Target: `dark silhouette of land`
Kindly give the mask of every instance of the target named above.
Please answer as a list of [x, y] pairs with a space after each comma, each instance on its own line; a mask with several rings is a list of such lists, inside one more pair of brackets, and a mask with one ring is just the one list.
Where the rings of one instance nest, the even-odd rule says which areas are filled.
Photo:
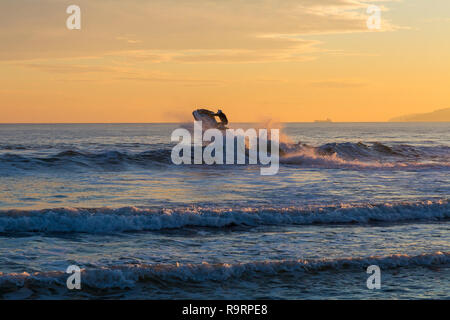
[[444, 108], [446, 109], [441, 109], [428, 113], [417, 114], [413, 114], [396, 117], [393, 118], [388, 121], [393, 122], [450, 122], [450, 108]]

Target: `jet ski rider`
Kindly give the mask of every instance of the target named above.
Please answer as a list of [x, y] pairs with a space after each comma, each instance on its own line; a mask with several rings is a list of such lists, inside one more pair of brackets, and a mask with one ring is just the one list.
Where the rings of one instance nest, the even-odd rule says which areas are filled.
[[215, 116], [218, 116], [220, 120], [219, 127], [220, 128], [226, 128], [227, 123], [228, 125], [228, 120], [225, 114], [219, 109]]
[[195, 119], [198, 120], [195, 115], [195, 113], [206, 115], [212, 118], [216, 117], [215, 116], [219, 117], [220, 121], [221, 122], [217, 124], [218, 129], [226, 129], [226, 125], [228, 124], [228, 120], [225, 114], [220, 110], [216, 113], [206, 109], [199, 109], [193, 112], [194, 116]]

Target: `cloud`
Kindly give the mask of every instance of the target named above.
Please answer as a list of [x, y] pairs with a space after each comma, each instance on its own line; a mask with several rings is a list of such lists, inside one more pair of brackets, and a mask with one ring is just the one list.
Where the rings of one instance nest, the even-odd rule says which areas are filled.
[[63, 64], [50, 64], [28, 63], [18, 64], [20, 66], [50, 73], [68, 74], [69, 73], [89, 73], [110, 72], [115, 71], [113, 68], [100, 66], [85, 65]]
[[165, 77], [149, 75], [141, 75], [143, 76], [127, 77], [120, 77], [115, 80], [123, 80], [141, 82], [147, 82], [168, 83], [178, 83], [183, 84], [186, 86], [199, 86], [203, 87], [208, 86], [219, 86], [225, 84], [225, 81], [208, 79], [201, 79], [187, 78], [189, 77], [183, 78], [177, 78], [173, 76], [168, 75]]
[[[4, 17], [0, 22], [0, 40], [4, 49], [0, 51], [0, 60], [18, 60], [68, 58], [88, 56], [103, 56], [111, 53], [138, 49], [148, 54], [140, 56], [156, 62], [169, 60], [180, 63], [264, 62], [271, 61], [303, 61], [311, 58], [304, 48], [318, 45], [304, 40], [298, 40], [307, 35], [329, 33], [367, 32], [365, 9], [369, 2], [349, 0], [285, 0], [281, 1], [265, 0], [160, 0], [147, 1], [135, 0], [122, 1], [118, 0], [100, 1], [77, 0], [82, 16], [81, 30], [68, 30], [65, 26], [65, 20], [68, 16], [65, 12], [68, 2], [53, 0], [42, 0], [38, 2], [34, 0], [1, 0], [0, 9]], [[395, 28], [387, 22], [383, 22], [386, 30]]]
[[305, 61], [313, 59], [311, 54], [323, 51], [317, 47], [321, 43], [315, 40], [289, 39], [286, 44], [280, 48], [260, 49], [208, 49], [174, 50], [141, 50], [119, 51], [112, 53], [106, 55], [120, 61], [126, 60], [129, 63], [160, 63], [165, 62], [188, 63], [254, 63], [271, 62], [294, 61]]
[[336, 89], [355, 88], [362, 87], [368, 85], [368, 83], [359, 80], [337, 79], [333, 80], [315, 81], [309, 83], [309, 86], [321, 88], [332, 88]]
[[120, 36], [116, 37], [117, 40], [124, 41], [127, 43], [132, 44], [137, 44], [142, 43], [142, 41], [137, 39], [135, 39], [135, 35], [123, 35], [125, 36]]
[[[171, 73], [156, 71], [147, 71], [136, 68], [117, 67], [113, 66], [110, 67], [98, 66], [91, 64], [82, 65], [78, 64], [59, 64], [43, 62], [37, 63], [17, 63], [16, 66], [33, 69], [42, 72], [64, 76], [58, 77], [55, 80], [67, 82], [73, 82], [124, 81], [168, 83], [179, 83], [188, 86], [219, 86], [225, 84], [225, 81], [212, 79], [201, 79], [185, 76], [178, 76]], [[95, 74], [102, 74], [102, 77], [95, 77]], [[69, 78], [63, 75], [71, 75]]]

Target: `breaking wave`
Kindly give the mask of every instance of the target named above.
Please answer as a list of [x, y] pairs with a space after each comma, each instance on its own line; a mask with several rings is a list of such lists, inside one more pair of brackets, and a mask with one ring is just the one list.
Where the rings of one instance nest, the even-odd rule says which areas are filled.
[[[280, 147], [281, 163], [287, 165], [294, 165], [302, 167], [368, 169], [450, 169], [450, 147], [444, 146], [421, 147], [406, 145], [388, 146], [379, 142], [367, 143], [329, 143], [316, 147], [301, 143], [281, 143]], [[171, 165], [171, 145], [166, 144], [150, 145], [124, 145], [119, 147], [148, 148], [148, 151], [138, 152], [111, 150], [92, 152], [82, 151], [75, 149], [69, 149], [55, 153], [45, 155], [27, 152], [32, 152], [37, 148], [42, 152], [41, 148], [22, 145], [3, 145], [0, 149], [8, 152], [0, 154], [0, 169], [38, 170], [46, 169], [71, 170], [75, 169], [100, 170], [125, 170], [138, 167], [147, 168], [154, 166]], [[46, 153], [58, 147], [45, 146]], [[25, 151], [26, 152], [11, 153], [8, 151]]]
[[388, 146], [378, 142], [367, 144], [361, 142], [357, 143], [328, 143], [318, 147], [310, 146], [302, 143], [294, 144], [283, 144], [284, 151], [280, 160], [281, 163], [291, 165], [297, 165], [305, 167], [338, 168], [367, 169], [432, 169], [437, 168], [446, 169], [450, 169], [450, 147], [445, 146], [425, 147], [415, 147], [408, 145], [404, 145]]
[[[130, 289], [141, 283], [162, 283], [166, 288], [172, 283], [176, 285], [182, 282], [192, 283], [209, 281], [220, 282], [239, 279], [247, 279], [251, 280], [256, 277], [292, 275], [332, 271], [344, 272], [348, 270], [364, 270], [371, 265], [377, 265], [383, 270], [402, 268], [425, 267], [447, 267], [450, 263], [450, 252], [437, 252], [415, 255], [397, 254], [385, 256], [374, 256], [363, 258], [349, 258], [327, 259], [266, 261], [230, 264], [212, 264], [208, 263], [196, 264], [156, 264], [152, 265], [134, 264], [80, 270], [83, 289], [99, 290], [118, 289]], [[61, 271], [50, 271], [52, 272], [20, 273], [0, 273], [0, 294], [10, 293], [25, 288], [32, 290], [54, 288], [65, 289], [67, 274]]]
[[43, 169], [44, 168], [70, 170], [77, 168], [99, 170], [123, 170], [131, 166], [149, 167], [155, 165], [170, 164], [170, 159], [171, 149], [161, 149], [148, 151], [137, 153], [114, 151], [108, 151], [97, 153], [87, 152], [83, 152], [75, 150], [71, 150], [63, 151], [53, 155], [43, 156], [35, 156], [7, 153], [0, 156], [0, 167], [27, 170]]
[[150, 231], [188, 227], [207, 227], [220, 228], [239, 225], [244, 226], [277, 225], [296, 225], [358, 223], [412, 221], [430, 221], [450, 219], [450, 204], [447, 200], [372, 204], [343, 204], [335, 206], [315, 206], [274, 208], [270, 207], [221, 208], [217, 207], [192, 207], [149, 209], [132, 207], [126, 207], [117, 209], [105, 208], [84, 209], [80, 208], [68, 208], [37, 210], [6, 210], [0, 211], [0, 232], [5, 233], [26, 232], [61, 233], [88, 233], [97, 234], [119, 232]]

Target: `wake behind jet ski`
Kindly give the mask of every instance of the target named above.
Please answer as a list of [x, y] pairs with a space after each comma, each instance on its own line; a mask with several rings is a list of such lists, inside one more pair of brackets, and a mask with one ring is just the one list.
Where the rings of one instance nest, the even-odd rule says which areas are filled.
[[[226, 125], [228, 124], [228, 120], [225, 114], [220, 110], [216, 113], [212, 111], [205, 109], [198, 109], [193, 112], [194, 119], [197, 121], [202, 121], [203, 125], [204, 128], [209, 129], [213, 128], [221, 130], [225, 130], [227, 129]], [[219, 123], [215, 118], [218, 117], [220, 121]]]

